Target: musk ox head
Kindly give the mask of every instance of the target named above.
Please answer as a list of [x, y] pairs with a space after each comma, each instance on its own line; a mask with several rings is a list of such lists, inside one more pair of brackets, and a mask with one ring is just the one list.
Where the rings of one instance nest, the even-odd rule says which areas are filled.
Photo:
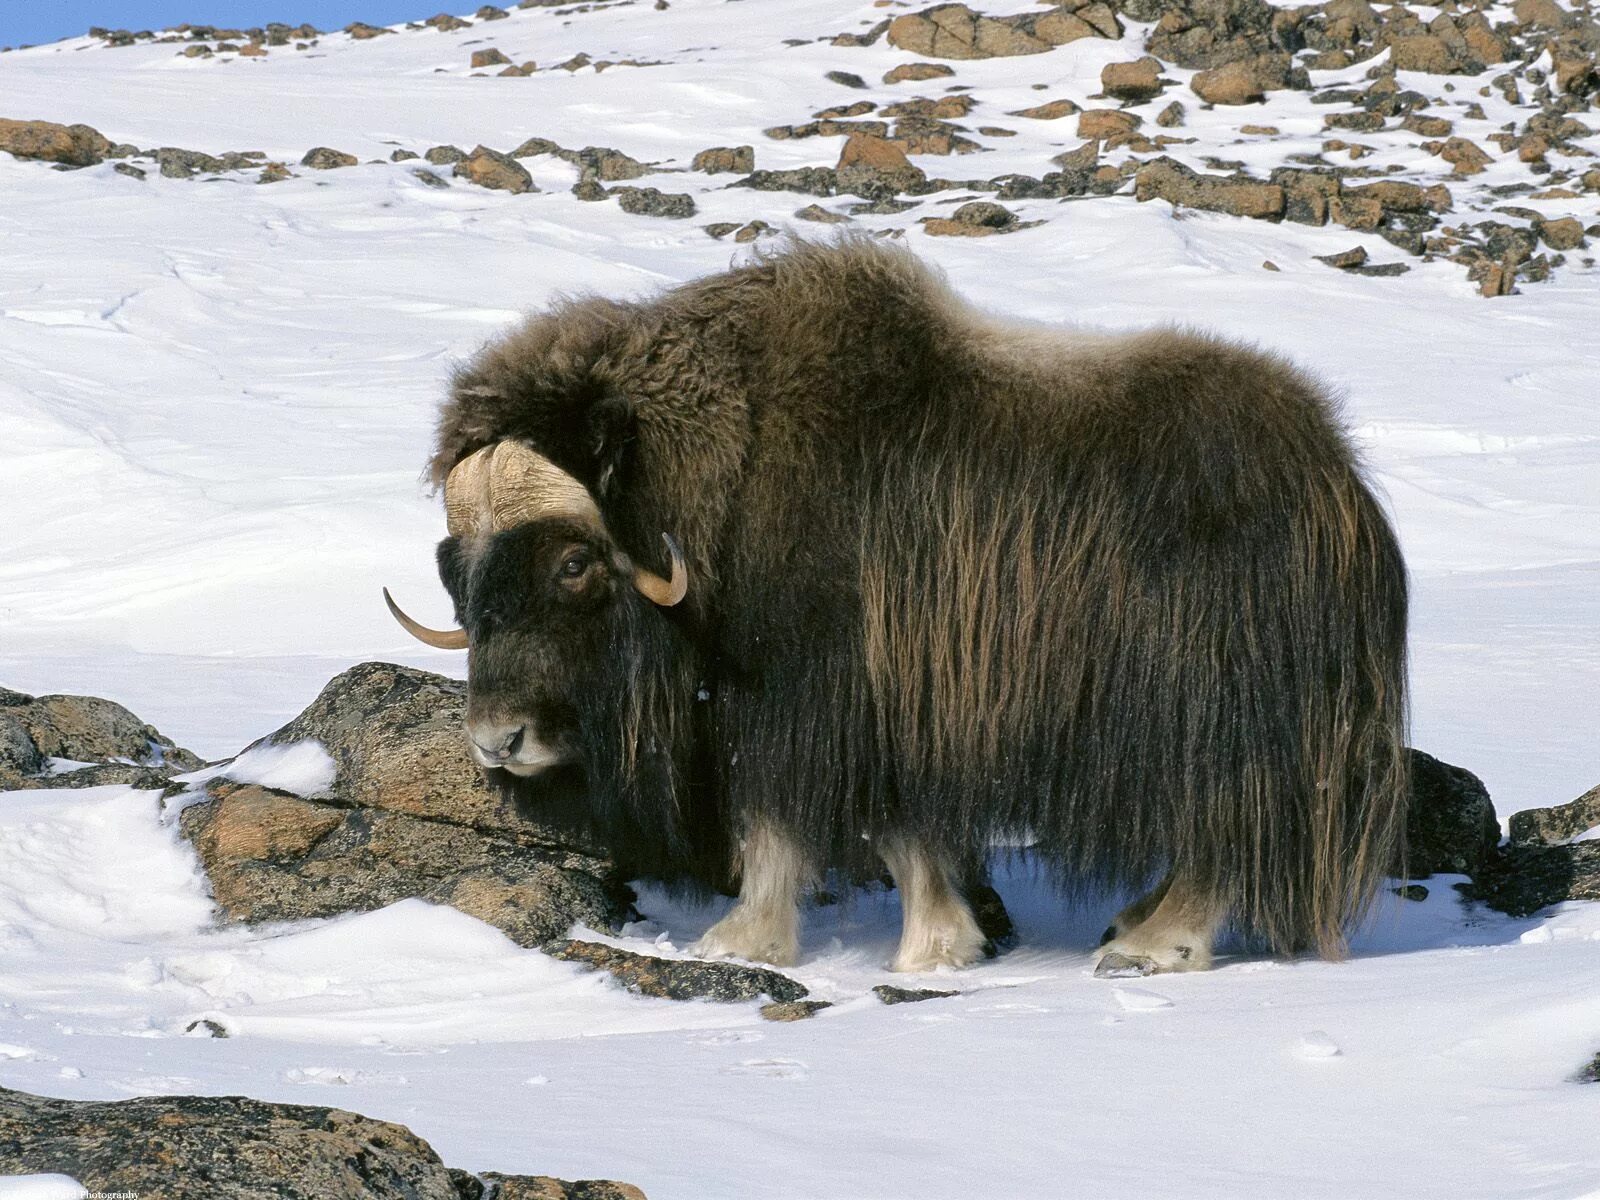
[[470, 752], [482, 767], [526, 779], [559, 767], [581, 766], [608, 738], [595, 731], [615, 729], [628, 715], [615, 710], [633, 703], [625, 680], [638, 668], [625, 660], [639, 651], [638, 628], [652, 606], [676, 606], [686, 595], [689, 574], [675, 541], [663, 533], [672, 564], [670, 580], [635, 565], [613, 540], [590, 493], [575, 478], [520, 442], [506, 440], [475, 451], [451, 469], [445, 484], [448, 535], [436, 550], [440, 577], [453, 600], [460, 629], [435, 631], [412, 620], [383, 592], [391, 613], [408, 632], [430, 646], [469, 650], [466, 728]]

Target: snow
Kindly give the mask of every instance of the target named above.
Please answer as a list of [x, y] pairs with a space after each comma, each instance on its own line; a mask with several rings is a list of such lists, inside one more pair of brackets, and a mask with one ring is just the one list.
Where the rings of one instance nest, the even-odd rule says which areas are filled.
[[[1022, 932], [1018, 948], [972, 970], [905, 979], [888, 974], [898, 908], [876, 892], [809, 915], [798, 979], [835, 1006], [794, 1025], [761, 1022], [754, 1006], [654, 1001], [512, 943], [472, 918], [415, 900], [336, 920], [245, 930], [215, 928], [202, 874], [152, 793], [117, 787], [0, 795], [0, 1083], [53, 1095], [108, 1098], [193, 1091], [329, 1104], [407, 1123], [455, 1166], [632, 1180], [657, 1200], [676, 1197], [1057, 1195], [1563, 1198], [1600, 1194], [1594, 1094], [1570, 1078], [1600, 1047], [1600, 906], [1573, 904], [1521, 921], [1462, 904], [1444, 876], [1421, 903], [1388, 898], [1345, 963], [1267, 961], [1232, 949], [1213, 973], [1112, 984], [1090, 977], [1090, 952], [1116, 899], [1066, 907], [1018, 860], [996, 880]], [[790, 215], [813, 198], [727, 189], [730, 178], [677, 173], [703, 147], [752, 143], [763, 169], [832, 162], [837, 140], [769, 141], [759, 131], [841, 102], [935, 94], [944, 84], [876, 86], [899, 51], [780, 43], [860, 28], [883, 11], [855, 0], [674, 0], [564, 16], [536, 9], [453, 34], [410, 33], [245, 61], [177, 59], [170, 45], [106, 51], [82, 38], [0, 57], [5, 113], [92, 124], [117, 141], [298, 157], [315, 144], [358, 153], [364, 165], [275, 184], [128, 179], [103, 166], [65, 174], [0, 155], [0, 513], [0, 682], [15, 689], [108, 695], [207, 758], [228, 757], [297, 714], [337, 670], [375, 657], [460, 674], [461, 656], [421, 648], [392, 624], [378, 597], [386, 583], [423, 622], [449, 622], [430, 553], [444, 522], [420, 475], [449, 366], [525, 311], [567, 290], [642, 296], [753, 252], [706, 236], [702, 224], [755, 218], [817, 234]], [[1550, 282], [1486, 303], [1451, 263], [1417, 264], [1401, 279], [1352, 278], [1310, 260], [1361, 243], [1381, 262], [1401, 257], [1377, 236], [1190, 213], [1124, 198], [1007, 204], [1039, 228], [985, 240], [927, 238], [913, 218], [946, 211], [944, 195], [903, 216], [856, 219], [903, 235], [978, 306], [1019, 319], [1125, 329], [1163, 322], [1202, 325], [1282, 351], [1336, 386], [1400, 532], [1414, 578], [1414, 744], [1483, 776], [1503, 817], [1595, 786], [1600, 680], [1600, 341], [1593, 336], [1598, 274], [1575, 253]], [[525, 159], [543, 192], [524, 196], [422, 186], [409, 165], [364, 161], [444, 141], [509, 149], [531, 135], [618, 148], [663, 167], [636, 183], [695, 194], [700, 216], [675, 223], [574, 199], [566, 163]], [[1135, 25], [1123, 43], [1079, 42], [1036, 58], [954, 64], [992, 119], [1019, 132], [982, 155], [923, 163], [940, 174], [1040, 173], [1075, 125], [999, 116], [1059, 95], [1092, 105], [1102, 64], [1138, 55]], [[1320, 143], [1321, 114], [1299, 93], [1244, 113], [1190, 105], [1186, 162], [1212, 151], [1262, 169]], [[332, 781], [326, 750], [306, 743], [251, 751], [222, 768], [229, 776], [314, 796]], [[720, 913], [644, 892], [645, 922], [608, 941], [653, 954], [680, 955]], [[549, 65], [579, 52], [666, 65], [471, 79], [469, 42]], [[885, 1007], [868, 990], [878, 982], [960, 989], [958, 997]], [[1376, 133], [1374, 161], [1441, 171], [1406, 139]], [[1459, 208], [1519, 170], [1505, 161], [1457, 192]], [[1594, 198], [1516, 203], [1593, 220]], [[1514, 114], [1461, 79], [1493, 128]], [[1238, 121], [1279, 126], [1282, 138], [1236, 141]], [[860, 93], [823, 80], [835, 68], [874, 82]]]
[[83, 1200], [87, 1189], [68, 1176], [57, 1174], [32, 1174], [24, 1176], [0, 1177], [0, 1200]]
[[336, 778], [337, 766], [323, 745], [314, 739], [303, 739], [292, 743], [255, 745], [227, 762], [173, 777], [176, 781], [190, 784], [192, 789], [214, 778], [224, 778], [241, 783], [254, 784], [305, 797], [314, 797], [330, 793]]

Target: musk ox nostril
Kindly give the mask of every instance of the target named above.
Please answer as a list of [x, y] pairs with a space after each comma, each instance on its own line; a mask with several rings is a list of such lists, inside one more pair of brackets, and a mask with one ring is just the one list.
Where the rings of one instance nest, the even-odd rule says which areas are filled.
[[506, 727], [487, 727], [479, 726], [469, 730], [469, 736], [478, 750], [485, 759], [504, 761], [511, 759], [524, 744], [526, 726]]

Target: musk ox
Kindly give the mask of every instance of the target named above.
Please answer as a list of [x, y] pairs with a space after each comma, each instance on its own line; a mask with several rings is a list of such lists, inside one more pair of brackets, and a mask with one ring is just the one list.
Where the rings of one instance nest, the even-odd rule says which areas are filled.
[[1207, 968], [1217, 931], [1229, 922], [1280, 953], [1312, 948], [1334, 957], [1400, 851], [1405, 803], [1405, 572], [1395, 539], [1323, 389], [1279, 358], [1202, 334], [1168, 329], [1108, 337], [1000, 322], [967, 306], [908, 251], [850, 240], [797, 246], [640, 302], [571, 299], [529, 319], [459, 369], [442, 415], [431, 475], [444, 489], [449, 531], [436, 556], [461, 629], [438, 633], [394, 615], [430, 644], [468, 649], [470, 753], [531, 803], [602, 836], [634, 871], [739, 885], [739, 901], [697, 949], [785, 965], [797, 957], [799, 893], [822, 868], [859, 871], [879, 857], [897, 881], [905, 915], [895, 969], [968, 964], [985, 946], [963, 891], [993, 842], [1025, 840], [1069, 889], [1097, 884], [1151, 891], [1117, 915], [1097, 960], [1101, 975]]

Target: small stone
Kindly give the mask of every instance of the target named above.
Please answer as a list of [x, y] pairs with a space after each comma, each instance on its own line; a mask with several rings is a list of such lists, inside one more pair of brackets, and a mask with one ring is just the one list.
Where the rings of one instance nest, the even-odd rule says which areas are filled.
[[424, 169], [417, 169], [411, 173], [419, 182], [431, 188], [440, 189], [451, 187], [448, 180], [432, 171]]
[[420, 157], [416, 152], [406, 149], [401, 148], [393, 151], [390, 156], [390, 162], [398, 162], [416, 160]]
[[709, 174], [731, 173], [748, 174], [755, 169], [753, 146], [748, 145], [734, 147], [716, 147], [701, 151], [694, 156], [690, 169]]
[[1452, 135], [1453, 123], [1444, 118], [1428, 117], [1413, 113], [1404, 118], [1401, 124], [1402, 129], [1430, 138], [1444, 138]]
[[1150, 100], [1161, 92], [1160, 62], [1153, 57], [1145, 56], [1135, 61], [1107, 64], [1101, 71], [1101, 83], [1103, 92], [1110, 97], [1130, 103], [1138, 103]]
[[[1585, 228], [1577, 218], [1566, 217], [1553, 220], [1541, 220], [1536, 223], [1536, 229], [1542, 241], [1553, 250], [1561, 251], [1579, 248], [1585, 244]], [[1600, 824], [1600, 817], [1597, 817], [1596, 824]]]
[[958, 996], [960, 991], [898, 987], [894, 985], [880, 984], [871, 989], [881, 1002], [887, 1005], [895, 1005]]
[[825, 224], [837, 224], [846, 223], [851, 219], [846, 215], [825, 209], [818, 205], [813, 204], [796, 211], [794, 215], [800, 219]]
[[432, 147], [425, 152], [423, 156], [427, 162], [433, 165], [450, 165], [464, 161], [467, 157], [467, 153], [452, 145], [441, 145]]
[[192, 1022], [185, 1029], [186, 1035], [216, 1038], [227, 1038], [231, 1035], [225, 1026], [213, 1019], [203, 1018]]
[[1070, 99], [1062, 98], [1047, 103], [1008, 113], [1008, 115], [1039, 120], [1054, 120], [1080, 112], [1079, 106]]
[[1136, 131], [1142, 122], [1137, 115], [1125, 111], [1110, 109], [1083, 110], [1079, 116], [1077, 133], [1080, 138], [1104, 140], [1125, 136]]
[[1163, 127], [1170, 128], [1183, 126], [1185, 117], [1185, 108], [1179, 101], [1172, 101], [1162, 109], [1156, 118], [1156, 123]]
[[528, 171], [510, 156], [478, 144], [470, 156], [454, 164], [453, 174], [486, 188], [520, 194], [537, 190]]
[[807, 987], [776, 971], [724, 961], [707, 961], [692, 959], [667, 959], [639, 954], [600, 943], [558, 939], [543, 946], [544, 952], [558, 959], [608, 971], [632, 993], [675, 1000], [704, 999], [726, 1002], [746, 1001], [765, 995], [777, 1002], [799, 1001], [808, 997]]
[[772, 1002], [761, 1006], [759, 1012], [763, 1019], [775, 1022], [792, 1022], [811, 1018], [821, 1011], [832, 1006], [832, 1002], [815, 1000], [800, 1000], [785, 1002]]
[[1358, 246], [1349, 250], [1333, 254], [1312, 256], [1318, 261], [1339, 269], [1346, 269], [1363, 265], [1367, 260], [1368, 255], [1365, 248]]
[[1191, 82], [1191, 88], [1202, 100], [1210, 104], [1236, 106], [1262, 101], [1270, 88], [1283, 86], [1283, 69], [1280, 65], [1274, 70], [1277, 60], [1272, 56], [1261, 56], [1271, 61], [1265, 66], [1260, 59], [1232, 61], [1214, 69], [1199, 72]]
[[139, 180], [144, 180], [147, 176], [147, 171], [126, 162], [117, 162], [112, 169], [118, 173]]
[[315, 147], [307, 152], [299, 165], [315, 169], [324, 170], [356, 166], [359, 160], [353, 155], [327, 147]]
[[734, 233], [734, 241], [738, 243], [749, 243], [761, 236], [777, 232], [769, 224], [756, 218], [739, 229]]
[[512, 60], [497, 48], [489, 48], [472, 52], [470, 63], [470, 68], [477, 69], [511, 64]]
[[954, 76], [954, 70], [945, 64], [920, 62], [897, 65], [883, 75], [883, 83], [890, 85], [902, 82], [920, 82], [936, 78]]
[[1279, 272], [1280, 268], [1270, 260], [1264, 260], [1262, 264], [1263, 269], [1274, 272]]
[[268, 184], [283, 181], [294, 177], [285, 164], [280, 162], [271, 162], [264, 166], [257, 180], [257, 184]]
[[344, 31], [354, 40], [366, 40], [395, 32], [387, 28], [374, 26], [363, 22], [357, 21], [345, 27]]
[[847, 72], [834, 70], [826, 73], [825, 78], [839, 85], [855, 89], [864, 89], [869, 85], [858, 75]]
[[673, 219], [682, 219], [694, 216], [697, 210], [691, 195], [664, 193], [653, 187], [620, 187], [611, 190], [609, 194], [618, 197], [619, 205], [623, 211], [635, 215], [655, 216]]
[[1416, 902], [1425, 901], [1429, 895], [1429, 890], [1426, 886], [1419, 884], [1406, 884], [1390, 889], [1392, 893], [1404, 900]]

